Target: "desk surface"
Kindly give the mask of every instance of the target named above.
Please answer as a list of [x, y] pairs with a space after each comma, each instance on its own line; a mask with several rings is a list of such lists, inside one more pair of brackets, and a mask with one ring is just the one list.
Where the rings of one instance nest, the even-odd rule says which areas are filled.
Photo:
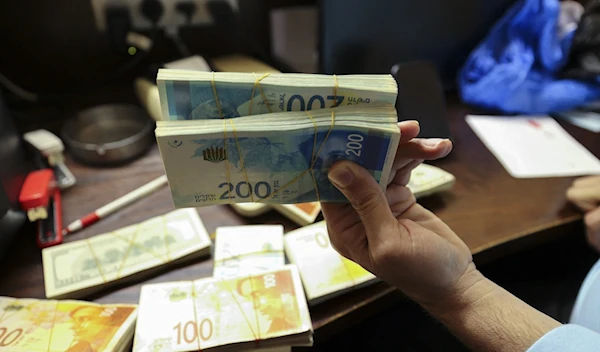
[[[452, 227], [473, 251], [477, 264], [548, 239], [558, 230], [561, 234], [571, 230], [581, 221], [581, 214], [566, 202], [564, 194], [574, 178], [514, 179], [509, 175], [466, 124], [464, 118], [467, 110], [460, 107], [451, 107], [448, 116], [455, 142], [454, 151], [445, 159], [432, 163], [454, 174], [457, 180], [453, 191], [423, 199], [420, 202], [439, 216]], [[107, 169], [85, 167], [68, 160], [69, 165], [77, 179], [78, 184], [63, 194], [64, 224], [70, 222], [159, 176], [164, 172], [158, 150], [155, 146], [146, 156], [126, 166]], [[311, 308], [311, 313], [317, 341], [361, 319], [373, 314], [401, 296], [393, 289], [383, 283], [353, 292]], [[0, 296], [44, 298], [43, 273], [40, 251], [36, 248], [32, 232], [22, 231], [9, 252], [0, 264]], [[97, 234], [106, 232], [162, 214], [174, 209], [168, 188], [163, 189], [88, 228], [69, 236], [65, 241], [79, 240]], [[138, 303], [140, 286], [144, 283], [194, 279], [212, 275], [212, 259], [205, 258], [192, 264], [173, 269], [133, 285], [111, 289], [89, 299], [102, 303]], [[208, 230], [211, 234], [219, 226], [267, 223], [282, 223], [287, 231], [298, 227], [274, 212], [252, 219], [247, 219], [237, 214], [229, 206], [215, 206], [197, 209]], [[596, 155], [600, 157], [600, 139], [597, 135], [567, 124], [562, 125]]]

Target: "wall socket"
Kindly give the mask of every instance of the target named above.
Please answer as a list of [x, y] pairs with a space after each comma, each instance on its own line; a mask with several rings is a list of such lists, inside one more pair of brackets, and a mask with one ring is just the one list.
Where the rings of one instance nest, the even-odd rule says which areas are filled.
[[[164, 29], [168, 32], [173, 33], [178, 27], [188, 24], [184, 15], [176, 10], [177, 3], [187, 3], [192, 2], [196, 4], [196, 11], [192, 17], [190, 25], [196, 26], [212, 24], [213, 20], [207, 7], [209, 0], [160, 0], [163, 6], [163, 14], [158, 24], [160, 28]], [[107, 7], [114, 6], [128, 7], [130, 15], [132, 28], [134, 30], [146, 30], [151, 28], [151, 23], [145, 18], [140, 9], [143, 0], [91, 0], [91, 2], [94, 13], [97, 28], [101, 31], [106, 31], [107, 26], [105, 12]], [[229, 3], [234, 11], [238, 11], [238, 0], [219, 0]]]

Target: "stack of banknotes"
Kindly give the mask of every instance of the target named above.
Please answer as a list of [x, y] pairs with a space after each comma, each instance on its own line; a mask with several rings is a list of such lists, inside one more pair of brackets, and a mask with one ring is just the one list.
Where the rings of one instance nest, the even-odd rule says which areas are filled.
[[196, 210], [191, 208], [176, 210], [165, 215], [152, 218], [137, 224], [125, 227], [109, 233], [97, 235], [88, 239], [66, 243], [43, 249], [42, 253], [46, 298], [79, 298], [104, 289], [110, 286], [128, 281], [135, 281], [171, 266], [210, 254], [212, 242]]
[[289, 265], [281, 268], [257, 274], [226, 279], [208, 278], [190, 281], [150, 284], [142, 286], [139, 304], [139, 313], [134, 340], [133, 351], [239, 351], [286, 346], [312, 346], [313, 329], [300, 278], [295, 266]]
[[134, 331], [137, 313], [137, 305], [102, 305], [80, 301], [66, 301], [25, 299], [6, 297], [0, 297], [0, 350], [16, 352], [66, 352], [93, 351], [114, 351], [118, 352], [130, 350]]
[[175, 206], [179, 208], [238, 203], [291, 204], [321, 201], [344, 202], [345, 198], [327, 179], [327, 169], [338, 160], [351, 160], [368, 169], [383, 188], [386, 186], [400, 136], [395, 106], [398, 86], [391, 75], [360, 75], [338, 76], [300, 74], [281, 74], [261, 75], [246, 73], [212, 73], [176, 70], [160, 70], [157, 79], [163, 116], [166, 121], [159, 121], [155, 132]]
[[361, 104], [378, 104], [394, 106], [397, 99], [397, 83], [391, 75], [346, 75], [336, 76], [316, 74], [301, 74], [279, 73], [262, 74], [229, 72], [205, 72], [188, 70], [160, 69], [157, 76], [162, 112], [165, 120], [193, 120], [231, 118], [279, 112], [315, 110], [337, 106], [345, 106]]
[[364, 108], [335, 108], [335, 118], [332, 108], [312, 111], [310, 120], [304, 112], [288, 112], [242, 117], [226, 120], [203, 120], [199, 126], [197, 121], [157, 122], [156, 136], [176, 207], [193, 207], [244, 202], [255, 202], [291, 204], [318, 201], [341, 202], [346, 199], [329, 181], [327, 175], [329, 167], [339, 160], [350, 160], [365, 167], [385, 189], [400, 136], [395, 108], [386, 106]]
[[321, 206], [319, 202], [311, 202], [307, 203], [287, 204], [272, 204], [270, 205], [262, 203], [236, 203], [230, 205], [236, 212], [245, 217], [256, 217], [266, 213], [273, 209], [301, 226], [305, 226], [314, 223], [321, 212]]
[[289, 261], [297, 266], [301, 277], [309, 304], [315, 305], [334, 297], [355, 289], [375, 283], [380, 280], [357, 264], [343, 257], [331, 246], [325, 221], [321, 222], [289, 232], [284, 237], [285, 251]]
[[226, 279], [258, 273], [280, 268], [285, 265], [285, 261], [283, 245], [283, 237], [284, 229], [282, 225], [251, 225], [247, 226], [239, 226], [221, 227], [217, 228], [216, 235], [214, 253], [214, 262], [213, 277], [219, 279]]

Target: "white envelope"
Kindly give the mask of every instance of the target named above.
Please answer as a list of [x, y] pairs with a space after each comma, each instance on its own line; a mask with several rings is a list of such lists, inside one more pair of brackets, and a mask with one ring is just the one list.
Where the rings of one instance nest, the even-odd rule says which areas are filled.
[[495, 156], [508, 172], [512, 176], [516, 178], [532, 178], [578, 176], [585, 175], [600, 174], [600, 160], [576, 140], [557, 123], [554, 119], [547, 116], [492, 116], [470, 115], [466, 117], [466, 121], [486, 146]]

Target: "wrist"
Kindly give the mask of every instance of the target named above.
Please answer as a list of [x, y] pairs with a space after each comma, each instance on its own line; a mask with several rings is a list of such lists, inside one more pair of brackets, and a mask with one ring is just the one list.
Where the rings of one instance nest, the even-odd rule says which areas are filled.
[[416, 301], [426, 310], [473, 350], [498, 350], [525, 351], [546, 333], [561, 325], [557, 321], [535, 309], [486, 278], [471, 264], [469, 268], [461, 277], [451, 290], [446, 291], [445, 295], [436, 300]]
[[499, 287], [477, 270], [472, 262], [465, 272], [452, 288], [446, 291], [441, 295], [436, 295], [436, 297], [416, 298], [415, 301], [431, 314], [439, 319], [454, 316], [462, 311], [472, 309], [477, 303], [483, 301], [487, 297], [494, 294]]

